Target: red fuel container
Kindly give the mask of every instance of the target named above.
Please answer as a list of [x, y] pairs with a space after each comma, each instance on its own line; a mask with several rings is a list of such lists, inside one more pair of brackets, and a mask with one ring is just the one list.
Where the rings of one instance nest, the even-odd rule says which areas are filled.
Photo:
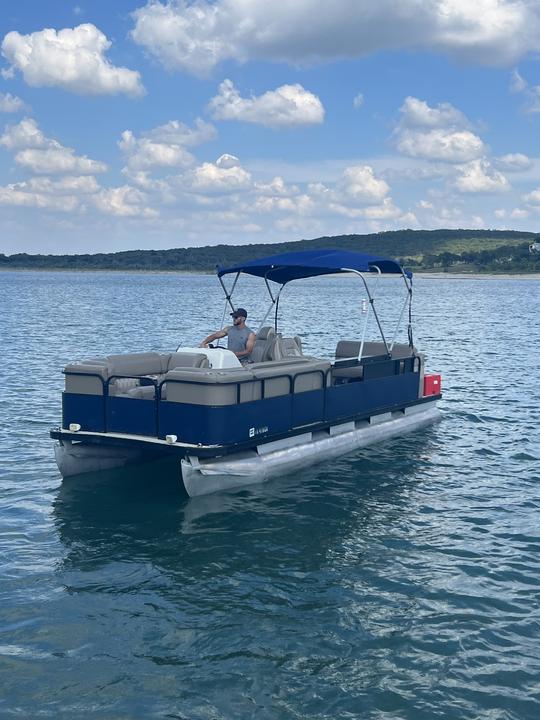
[[423, 394], [424, 396], [437, 395], [441, 394], [441, 375], [437, 374], [431, 375], [424, 375], [424, 387]]

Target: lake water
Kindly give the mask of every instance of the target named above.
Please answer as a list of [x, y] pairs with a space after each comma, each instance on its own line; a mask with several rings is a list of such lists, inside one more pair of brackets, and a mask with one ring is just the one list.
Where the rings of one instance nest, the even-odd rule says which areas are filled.
[[[47, 430], [59, 423], [63, 365], [70, 360], [122, 351], [165, 350], [198, 342], [221, 323], [222, 299], [215, 277], [147, 274], [0, 272], [1, 418], [0, 523], [0, 718], [180, 718], [188, 720], [336, 718], [536, 720], [540, 715], [540, 368], [540, 280], [415, 279], [415, 345], [427, 353], [429, 370], [443, 373], [442, 422], [430, 428], [246, 490], [188, 500], [177, 478], [158, 466], [150, 474], [134, 470], [61, 482]], [[359, 283], [349, 279], [326, 278], [286, 289], [281, 306], [285, 332], [302, 334], [307, 353], [332, 353], [336, 337], [358, 336]], [[253, 282], [247, 282], [237, 301], [260, 320], [262, 304]]]

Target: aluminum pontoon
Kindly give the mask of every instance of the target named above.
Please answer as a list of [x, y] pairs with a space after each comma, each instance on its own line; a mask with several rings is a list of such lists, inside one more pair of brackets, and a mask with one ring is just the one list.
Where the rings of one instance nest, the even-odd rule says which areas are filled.
[[[222, 324], [229, 309], [235, 309], [232, 298], [240, 275], [246, 274], [260, 278], [266, 285], [271, 303], [258, 331], [250, 363], [242, 365], [233, 353], [223, 348], [181, 347], [170, 353], [145, 352], [90, 359], [65, 366], [62, 427], [51, 430], [58, 466], [63, 477], [168, 457], [174, 458], [188, 495], [195, 496], [258, 482], [347, 453], [360, 447], [428, 425], [440, 418], [436, 403], [441, 396], [440, 376], [424, 374], [424, 356], [414, 348], [412, 329], [412, 275], [390, 258], [336, 250], [314, 250], [270, 256], [228, 268], [218, 268], [217, 274], [226, 298]], [[359, 304], [359, 315], [363, 320], [358, 339], [336, 339], [335, 357], [328, 359], [304, 355], [300, 337], [283, 337], [278, 328], [279, 299], [284, 287], [293, 280], [337, 273], [351, 273], [359, 277], [365, 298]], [[382, 274], [399, 275], [403, 282], [403, 298], [391, 341], [386, 338], [376, 306], [375, 289]], [[370, 316], [381, 337], [375, 341], [365, 340]], [[395, 342], [400, 327], [407, 316], [407, 343]], [[225, 281], [226, 276], [233, 276], [229, 289]], [[265, 324], [273, 313], [273, 325]]]

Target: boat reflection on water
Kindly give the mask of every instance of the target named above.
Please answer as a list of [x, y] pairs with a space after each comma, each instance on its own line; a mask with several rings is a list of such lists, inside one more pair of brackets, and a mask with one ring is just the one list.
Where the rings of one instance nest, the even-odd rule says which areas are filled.
[[62, 569], [85, 572], [110, 563], [142, 563], [183, 584], [200, 582], [200, 572], [206, 575], [241, 572], [273, 573], [285, 563], [290, 571], [309, 572], [318, 570], [325, 564], [329, 552], [353, 534], [369, 544], [371, 538], [392, 532], [392, 526], [408, 510], [417, 482], [421, 479], [436, 445], [436, 430], [430, 429], [379, 446], [376, 453], [368, 448], [341, 459], [260, 485], [189, 499], [185, 496], [174, 461], [170, 468], [162, 464], [126, 468], [63, 480], [53, 507], [54, 520], [66, 552]]

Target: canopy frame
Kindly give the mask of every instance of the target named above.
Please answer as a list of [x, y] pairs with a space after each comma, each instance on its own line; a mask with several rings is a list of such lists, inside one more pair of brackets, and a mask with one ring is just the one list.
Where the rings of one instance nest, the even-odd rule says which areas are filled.
[[[380, 263], [393, 268], [388, 272], [384, 272], [373, 256], [363, 256], [353, 253], [348, 253], [349, 258], [357, 255], [369, 268], [367, 272], [353, 267], [337, 267], [326, 268], [313, 265], [298, 263], [299, 273], [281, 281], [268, 276], [296, 267], [294, 264], [281, 265], [271, 263], [272, 257], [257, 262], [263, 263], [267, 259], [267, 266], [262, 265], [259, 272], [251, 271], [254, 265], [239, 266], [229, 269], [217, 268], [217, 275], [225, 294], [225, 306], [222, 319], [223, 326], [228, 306], [234, 311], [235, 309], [232, 299], [240, 274], [249, 274], [263, 279], [267, 289], [271, 302], [258, 328], [258, 333], [274, 308], [274, 328], [277, 334], [278, 328], [278, 314], [279, 300], [282, 292], [286, 285], [293, 280], [336, 273], [352, 273], [361, 279], [368, 298], [368, 302], [361, 334], [361, 341], [357, 359], [361, 360], [370, 313], [372, 312], [378, 328], [387, 356], [391, 355], [404, 314], [408, 305], [408, 323], [407, 330], [409, 346], [413, 349], [412, 314], [412, 273], [406, 273], [400, 265], [394, 261], [384, 258], [380, 258]], [[404, 281], [406, 292], [398, 319], [390, 343], [386, 338], [375, 304], [375, 291], [382, 274], [399, 274]], [[227, 288], [222, 276], [234, 272], [235, 278], [230, 291]], [[370, 290], [366, 277], [375, 273], [377, 276], [375, 286]], [[269, 282], [274, 282], [280, 286], [277, 292], [273, 292]], [[302, 274], [311, 268], [312, 272], [306, 275]], [[262, 273], [264, 266], [268, 269]], [[275, 260], [279, 260], [281, 256], [277, 256]]]

